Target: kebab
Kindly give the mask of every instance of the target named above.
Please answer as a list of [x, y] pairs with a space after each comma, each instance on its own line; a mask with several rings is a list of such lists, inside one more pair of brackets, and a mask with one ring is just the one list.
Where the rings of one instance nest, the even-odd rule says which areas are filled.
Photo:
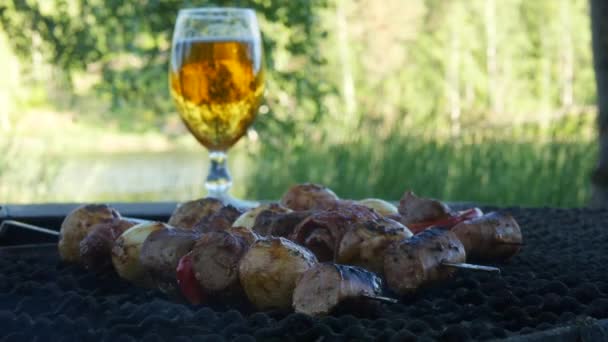
[[456, 268], [467, 268], [479, 270], [499, 272], [498, 268], [476, 265], [466, 264], [466, 254], [464, 246], [454, 233], [448, 230], [440, 228], [430, 228], [408, 239], [391, 244], [385, 251], [384, 264], [384, 274], [389, 288], [401, 295], [414, 292], [420, 288], [441, 282], [453, 276]]
[[105, 204], [87, 204], [79, 207], [71, 211], [66, 217], [62, 223], [59, 237], [58, 248], [61, 259], [65, 261], [78, 263], [81, 261], [80, 254], [80, 243], [92, 229], [94, 225], [99, 223], [110, 222], [121, 217], [118, 211]]
[[381, 218], [374, 220], [354, 222], [341, 239], [338, 245], [336, 255], [336, 262], [343, 264], [356, 265], [381, 275], [383, 274], [385, 249], [391, 244], [395, 242], [410, 238], [412, 234], [407, 227], [396, 221], [382, 216]]
[[358, 307], [368, 304], [370, 300], [376, 301], [397, 302], [393, 299], [382, 297], [382, 280], [375, 274], [365, 269], [359, 267], [327, 263], [319, 263], [310, 268], [302, 274], [294, 290], [293, 299], [293, 307], [295, 311], [313, 316], [330, 314], [340, 306], [348, 304]]
[[509, 214], [493, 212], [482, 216], [461, 222], [451, 229], [462, 243], [469, 258], [480, 260], [507, 260], [515, 255], [521, 248], [523, 239], [520, 227], [513, 217]]
[[240, 282], [249, 300], [259, 309], [290, 309], [292, 305], [292, 300], [297, 280], [307, 270], [317, 264], [317, 259], [311, 251], [284, 238], [278, 237], [265, 237], [254, 242], [240, 260], [238, 271]]
[[101, 273], [105, 272], [112, 267], [111, 258], [111, 251], [115, 240], [124, 232], [138, 223], [121, 218], [110, 221], [99, 223], [92, 226], [89, 233], [80, 241], [79, 245], [80, 261], [85, 269], [93, 271], [97, 273]]

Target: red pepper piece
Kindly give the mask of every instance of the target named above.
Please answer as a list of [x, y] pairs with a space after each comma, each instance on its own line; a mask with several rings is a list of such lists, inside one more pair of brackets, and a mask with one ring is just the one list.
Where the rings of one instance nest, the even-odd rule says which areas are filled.
[[177, 282], [181, 292], [188, 302], [194, 305], [202, 304], [205, 296], [195, 276], [192, 263], [191, 252], [182, 257], [179, 262], [176, 270], [177, 276]]
[[432, 221], [428, 221], [409, 224], [407, 226], [412, 233], [416, 234], [432, 226], [436, 226], [441, 227], [446, 229], [450, 229], [459, 223], [464, 221], [482, 216], [482, 211], [478, 208], [473, 208], [459, 212], [455, 215], [449, 216], [448, 217]]

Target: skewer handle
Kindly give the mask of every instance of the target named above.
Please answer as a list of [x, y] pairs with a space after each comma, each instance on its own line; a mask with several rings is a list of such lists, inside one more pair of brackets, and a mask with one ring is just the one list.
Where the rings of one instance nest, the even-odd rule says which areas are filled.
[[459, 268], [464, 269], [480, 271], [501, 273], [499, 272], [501, 272], [499, 268], [490, 266], [479, 265], [466, 263], [460, 263], [442, 262], [441, 265], [449, 267]]
[[381, 296], [373, 295], [362, 295], [363, 298], [371, 299], [372, 300], [379, 301], [392, 304], [398, 303], [398, 300], [393, 298]]

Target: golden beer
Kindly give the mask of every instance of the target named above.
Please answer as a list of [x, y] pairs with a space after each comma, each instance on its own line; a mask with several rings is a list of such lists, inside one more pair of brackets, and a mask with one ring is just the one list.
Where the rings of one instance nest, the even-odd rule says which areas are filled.
[[255, 64], [252, 42], [225, 39], [209, 40], [184, 39], [175, 43], [169, 74], [170, 91], [183, 121], [199, 142], [212, 151], [224, 151], [233, 145], [245, 132], [255, 118], [264, 90], [263, 72], [261, 66]]

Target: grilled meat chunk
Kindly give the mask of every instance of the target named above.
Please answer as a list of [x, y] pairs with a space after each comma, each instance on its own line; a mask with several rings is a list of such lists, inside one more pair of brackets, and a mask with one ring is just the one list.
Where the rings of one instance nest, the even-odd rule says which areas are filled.
[[317, 263], [317, 259], [309, 250], [286, 239], [278, 237], [266, 237], [254, 242], [239, 263], [239, 278], [248, 299], [260, 310], [275, 308], [280, 309], [289, 309], [292, 305], [293, 294], [297, 281], [301, 274]]
[[61, 259], [65, 261], [79, 263], [81, 262], [80, 253], [80, 243], [89, 233], [94, 225], [99, 223], [110, 222], [116, 219], [120, 219], [120, 214], [116, 210], [105, 204], [87, 204], [79, 207], [70, 212], [63, 221], [60, 230], [58, 248]]
[[99, 273], [107, 272], [112, 269], [111, 256], [111, 251], [115, 240], [125, 231], [136, 224], [136, 223], [123, 219], [113, 219], [112, 221], [104, 222], [93, 225], [89, 233], [80, 243], [80, 256], [83, 266], [87, 269]]
[[220, 210], [224, 206], [221, 200], [214, 198], [203, 198], [182, 203], [173, 212], [168, 222], [169, 225], [175, 227], [185, 229], [191, 229], [204, 218]]
[[341, 265], [330, 263], [321, 263], [313, 266], [302, 274], [294, 291], [293, 298], [293, 306], [295, 311], [313, 316], [329, 314], [342, 304], [354, 301], [367, 301], [366, 295], [372, 297], [381, 294], [382, 283], [380, 278], [373, 273], [358, 267]]
[[305, 183], [292, 186], [287, 191], [282, 197], [280, 203], [284, 206], [295, 211], [299, 211], [316, 210], [325, 208], [327, 205], [339, 200], [338, 196], [330, 189], [322, 185], [310, 183]]
[[355, 222], [348, 230], [341, 239], [337, 253], [336, 262], [343, 264], [360, 266], [379, 274], [383, 274], [384, 266], [384, 257], [385, 251], [388, 246], [396, 241], [400, 241], [411, 237], [412, 233], [404, 226], [400, 223], [391, 219], [383, 217], [377, 220], [362, 222]]
[[224, 231], [213, 231], [215, 232], [204, 233], [195, 244], [191, 255], [194, 274], [201, 288], [204, 293], [211, 296], [218, 295], [224, 298], [238, 297], [242, 297], [244, 293], [239, 282], [238, 271], [238, 266], [239, 262], [248, 249], [250, 244], [244, 239], [240, 237]]
[[472, 259], [483, 260], [506, 260], [512, 257], [520, 250], [523, 238], [521, 230], [518, 224], [512, 216], [508, 214], [497, 212], [492, 212], [477, 218], [465, 221], [457, 225], [451, 229], [460, 240], [464, 246], [468, 257]]
[[280, 212], [269, 210], [264, 210], [257, 215], [255, 222], [252, 228], [257, 234], [264, 236], [275, 236], [288, 238], [294, 231], [297, 225], [312, 213], [308, 211], [302, 211]]
[[342, 238], [352, 225], [358, 222], [365, 222], [378, 220], [382, 217], [370, 208], [358, 205], [350, 205], [340, 207], [336, 210], [315, 212], [299, 223], [290, 237], [295, 242], [310, 249], [317, 257], [321, 261], [333, 261], [337, 256], [337, 251]]
[[394, 291], [400, 294], [410, 293], [422, 287], [445, 280], [452, 276], [455, 270], [449, 267], [442, 266], [442, 262], [463, 263], [466, 259], [466, 253], [463, 245], [453, 232], [439, 228], [430, 228], [416, 235], [409, 239], [394, 243], [387, 248], [384, 261], [384, 273], [388, 286]]
[[191, 250], [200, 234], [194, 230], [180, 229], [166, 227], [150, 233], [143, 243], [141, 249], [139, 257], [141, 264], [156, 283], [157, 287], [165, 292], [173, 292], [176, 288], [176, 271], [180, 258], [186, 254]]
[[209, 215], [204, 217], [192, 228], [202, 233], [214, 231], [224, 231], [231, 227], [238, 217], [242, 215], [242, 212], [238, 209], [230, 205], [222, 207], [215, 212]]
[[437, 200], [417, 197], [413, 192], [407, 191], [400, 200], [398, 211], [401, 216], [401, 223], [407, 226], [409, 224], [430, 221], [435, 221], [447, 218], [450, 216], [451, 212], [450, 208], [445, 204]]

